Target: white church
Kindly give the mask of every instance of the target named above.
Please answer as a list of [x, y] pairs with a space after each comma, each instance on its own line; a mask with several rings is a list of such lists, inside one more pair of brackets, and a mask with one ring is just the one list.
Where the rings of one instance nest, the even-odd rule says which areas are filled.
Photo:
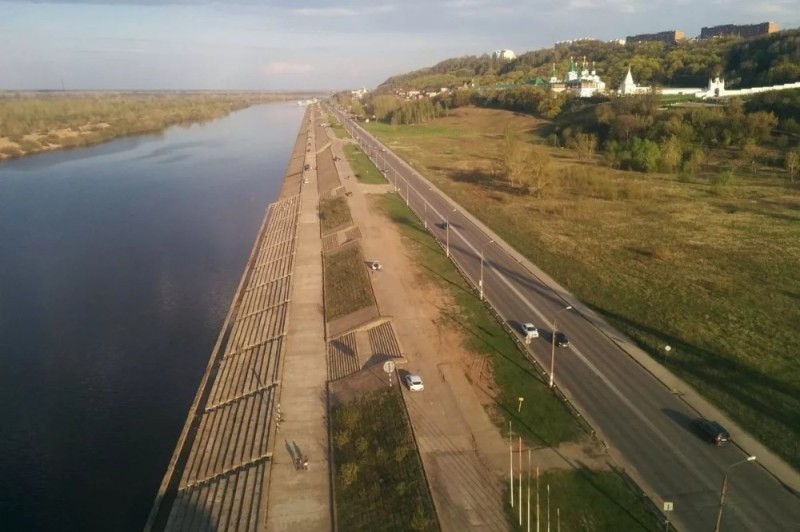
[[585, 57], [584, 59], [580, 73], [575, 63], [571, 58], [569, 68], [566, 74], [562, 80], [558, 80], [554, 63], [548, 85], [553, 92], [567, 92], [583, 98], [590, 97], [597, 93], [604, 93], [606, 88], [606, 83], [597, 75], [593, 62], [591, 70], [588, 69]]

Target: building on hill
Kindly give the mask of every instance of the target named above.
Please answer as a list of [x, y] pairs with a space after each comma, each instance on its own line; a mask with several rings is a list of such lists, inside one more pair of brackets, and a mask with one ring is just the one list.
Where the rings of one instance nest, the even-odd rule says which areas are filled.
[[509, 61], [515, 59], [516, 57], [515, 53], [509, 49], [503, 49], [501, 50], [495, 50], [492, 55], [492, 58], [495, 59], [507, 60]]
[[[691, 87], [681, 88], [656, 88], [655, 90], [662, 95], [692, 95], [696, 98], [704, 99], [711, 98], [726, 98], [779, 90], [800, 89], [800, 81], [786, 84], [770, 86], [741, 89], [727, 89], [725, 86], [725, 80], [718, 77], [710, 79], [706, 88], [695, 88]], [[652, 91], [653, 87], [636, 85], [633, 79], [630, 68], [617, 93], [619, 95], [629, 95], [642, 94]]]
[[554, 44], [554, 48], [563, 48], [568, 47], [574, 44], [588, 42], [600, 42], [599, 39], [594, 38], [590, 37], [582, 37], [578, 38], [566, 40], [558, 41]]
[[632, 74], [630, 66], [626, 75], [617, 92], [620, 95], [630, 95], [641, 94], [649, 92], [652, 88], [645, 86], [640, 86], [635, 83]]
[[593, 62], [591, 70], [588, 69], [585, 57], [580, 72], [577, 66], [571, 57], [569, 68], [565, 76], [559, 81], [554, 64], [549, 81], [547, 85], [554, 92], [566, 92], [581, 97], [590, 97], [597, 93], [605, 93], [606, 83], [597, 75]]
[[664, 32], [642, 34], [626, 37], [626, 44], [632, 44], [646, 42], [663, 42], [673, 44], [683, 40], [685, 37], [684, 32], [677, 30], [662, 31]]
[[702, 39], [708, 39], [716, 37], [734, 36], [745, 37], [753, 37], [771, 34], [778, 31], [777, 23], [773, 22], [763, 22], [763, 23], [744, 25], [740, 25], [730, 24], [711, 27], [702, 27], [700, 37]]

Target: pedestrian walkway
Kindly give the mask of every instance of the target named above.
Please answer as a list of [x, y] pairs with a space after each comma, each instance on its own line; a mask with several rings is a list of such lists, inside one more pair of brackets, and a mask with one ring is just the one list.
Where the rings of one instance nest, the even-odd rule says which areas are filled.
[[[305, 172], [300, 197], [300, 206], [296, 236], [296, 251], [288, 317], [288, 331], [281, 383], [279, 431], [272, 460], [266, 527], [271, 532], [304, 530], [323, 531], [332, 529], [328, 451], [326, 384], [327, 376], [324, 314], [321, 303], [323, 299], [322, 247], [318, 209], [317, 165], [315, 151], [307, 151], [305, 160], [310, 169]], [[315, 146], [314, 128], [309, 126], [308, 146]], [[313, 109], [309, 114], [312, 120], [317, 120]], [[305, 456], [308, 461], [307, 469], [303, 464]]]

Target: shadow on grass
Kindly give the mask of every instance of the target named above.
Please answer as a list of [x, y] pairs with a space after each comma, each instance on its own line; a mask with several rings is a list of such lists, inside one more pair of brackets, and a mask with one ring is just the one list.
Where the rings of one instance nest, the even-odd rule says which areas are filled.
[[498, 192], [502, 192], [518, 196], [528, 195], [528, 189], [525, 187], [518, 187], [499, 178], [492, 173], [479, 170], [464, 170], [433, 166], [431, 170], [444, 173], [447, 177], [456, 182], [468, 183], [475, 184], [487, 189]]

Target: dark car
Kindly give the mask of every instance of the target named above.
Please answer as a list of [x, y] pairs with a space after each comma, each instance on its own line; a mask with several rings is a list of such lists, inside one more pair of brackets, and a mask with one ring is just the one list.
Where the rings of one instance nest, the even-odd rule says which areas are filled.
[[708, 442], [717, 445], [721, 445], [730, 442], [730, 435], [721, 425], [716, 422], [705, 419], [699, 418], [692, 421], [692, 426], [695, 431]]
[[554, 340], [557, 347], [564, 347], [569, 345], [569, 341], [565, 334], [561, 332], [557, 332], [556, 331]]

